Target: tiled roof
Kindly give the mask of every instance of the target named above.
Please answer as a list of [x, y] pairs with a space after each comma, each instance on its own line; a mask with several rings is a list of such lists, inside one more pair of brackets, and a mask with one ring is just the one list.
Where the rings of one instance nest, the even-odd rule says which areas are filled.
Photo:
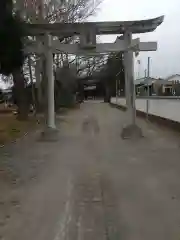
[[158, 79], [154, 78], [150, 78], [152, 77], [146, 78], [145, 77], [143, 78], [137, 79], [133, 82], [135, 82], [135, 85], [143, 84], [147, 85], [151, 85], [153, 83]]

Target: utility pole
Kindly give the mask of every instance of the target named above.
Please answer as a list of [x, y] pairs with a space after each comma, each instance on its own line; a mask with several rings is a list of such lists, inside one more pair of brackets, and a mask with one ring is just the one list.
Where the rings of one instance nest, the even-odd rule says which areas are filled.
[[150, 89], [149, 85], [150, 75], [150, 57], [148, 57], [147, 70], [147, 94], [146, 109], [146, 117], [148, 121], [149, 107], [149, 103]]
[[148, 57], [148, 61], [147, 70], [147, 77], [150, 77], [150, 57]]
[[145, 68], [144, 72], [144, 76], [146, 79], [147, 75], [147, 70]]

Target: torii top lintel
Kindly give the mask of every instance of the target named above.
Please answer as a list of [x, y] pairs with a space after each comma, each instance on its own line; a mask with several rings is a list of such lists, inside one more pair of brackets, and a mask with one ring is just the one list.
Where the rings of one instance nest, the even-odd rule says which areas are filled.
[[55, 36], [64, 35], [80, 35], [82, 31], [82, 29], [95, 29], [96, 36], [97, 35], [101, 35], [118, 34], [122, 34], [127, 30], [128, 30], [135, 34], [136, 33], [140, 33], [151, 32], [155, 30], [163, 21], [165, 16], [161, 16], [156, 18], [144, 20], [133, 21], [101, 22], [95, 22], [73, 23], [55, 23], [49, 24], [51, 23], [39, 24], [25, 24], [27, 28], [27, 35], [40, 35], [46, 33], [48, 33]]

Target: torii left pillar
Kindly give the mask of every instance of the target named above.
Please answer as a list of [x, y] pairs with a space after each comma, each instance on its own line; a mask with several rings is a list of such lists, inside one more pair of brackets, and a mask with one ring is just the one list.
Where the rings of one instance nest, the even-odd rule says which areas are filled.
[[45, 126], [45, 128], [42, 134], [43, 141], [44, 140], [50, 141], [54, 141], [58, 140], [58, 131], [55, 124], [55, 107], [54, 88], [54, 82], [53, 63], [52, 44], [52, 36], [48, 34], [46, 34], [45, 37], [45, 48], [46, 66], [47, 86], [47, 101], [47, 120]]

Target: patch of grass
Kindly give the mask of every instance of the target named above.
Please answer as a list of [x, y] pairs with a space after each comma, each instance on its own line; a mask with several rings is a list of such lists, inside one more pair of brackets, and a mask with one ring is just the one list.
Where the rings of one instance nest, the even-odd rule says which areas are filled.
[[33, 129], [37, 126], [37, 119], [34, 117], [28, 117], [30, 118], [26, 121], [19, 121], [15, 118], [17, 117], [11, 113], [7, 114], [0, 114], [0, 145], [4, 145], [6, 143], [13, 141], [22, 136], [29, 131]]

